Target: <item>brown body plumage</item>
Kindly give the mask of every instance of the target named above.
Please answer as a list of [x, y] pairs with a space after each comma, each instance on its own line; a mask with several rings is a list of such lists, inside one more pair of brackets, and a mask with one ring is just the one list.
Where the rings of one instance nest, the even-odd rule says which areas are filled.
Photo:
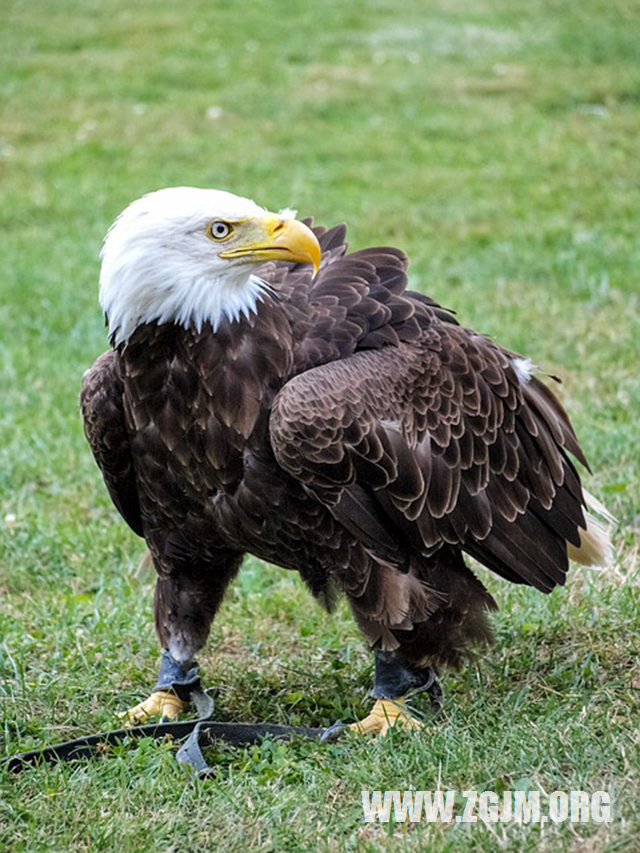
[[83, 379], [82, 404], [86, 433], [114, 503], [134, 531], [145, 538], [159, 576], [156, 597], [156, 622], [161, 644], [188, 662], [206, 640], [213, 615], [245, 552], [300, 573], [315, 595], [327, 602], [343, 592], [371, 646], [393, 652], [407, 667], [459, 663], [472, 644], [491, 638], [485, 613], [496, 604], [462, 560], [464, 551], [506, 579], [548, 591], [566, 580], [568, 542], [578, 551], [587, 526], [580, 480], [569, 454], [586, 464], [562, 406], [543, 383], [519, 369], [516, 355], [458, 324], [452, 315], [423, 296], [406, 291], [406, 259], [399, 250], [383, 248], [347, 254], [343, 229], [314, 229], [324, 254], [321, 270], [314, 279], [309, 265], [275, 262], [260, 267], [259, 276], [271, 286], [253, 314], [196, 328], [167, 322], [142, 322], [127, 340], [99, 358]]

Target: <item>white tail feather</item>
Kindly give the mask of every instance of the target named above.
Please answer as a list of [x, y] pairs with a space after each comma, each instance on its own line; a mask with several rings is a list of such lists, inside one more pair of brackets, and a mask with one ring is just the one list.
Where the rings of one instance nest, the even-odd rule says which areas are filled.
[[602, 522], [589, 512], [585, 513], [586, 529], [579, 528], [580, 542], [578, 548], [567, 542], [567, 552], [570, 559], [583, 565], [603, 567], [609, 565], [613, 558], [613, 552], [610, 534], [610, 526], [616, 522], [615, 518], [598, 499], [585, 490], [583, 490], [586, 506], [602, 517], [606, 523]]
[[587, 507], [605, 519], [609, 524], [613, 524], [617, 523], [617, 519], [610, 512], [596, 497], [583, 488], [583, 494]]

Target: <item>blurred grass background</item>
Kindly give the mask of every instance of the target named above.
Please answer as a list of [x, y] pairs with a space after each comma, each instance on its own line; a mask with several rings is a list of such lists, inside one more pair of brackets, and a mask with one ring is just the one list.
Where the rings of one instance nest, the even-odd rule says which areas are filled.
[[[460, 321], [492, 336], [564, 379], [561, 393], [595, 472], [587, 484], [618, 517], [616, 566], [603, 575], [579, 569], [551, 598], [487, 579], [502, 608], [496, 619], [497, 646], [483, 661], [445, 679], [446, 708], [423, 735], [331, 747], [266, 745], [220, 756], [220, 778], [210, 785], [186, 786], [168, 750], [149, 743], [90, 764], [37, 770], [17, 779], [1, 775], [0, 834], [8, 850], [325, 850], [638, 850], [638, 716], [639, 665], [638, 564], [640, 365], [639, 259], [640, 6], [636, 0], [584, 0], [580, 5], [546, 0], [325, 1], [187, 3], [59, 0], [3, 1], [0, 34], [0, 377], [0, 714], [3, 754], [113, 726], [113, 712], [135, 702], [153, 682], [157, 656], [151, 613], [153, 578], [133, 574], [142, 548], [112, 509], [83, 437], [76, 401], [82, 372], [106, 346], [97, 298], [98, 250], [109, 223], [130, 200], [151, 189], [180, 183], [229, 189], [273, 209], [290, 206], [327, 224], [346, 220], [353, 247], [392, 242], [410, 255], [412, 284], [457, 311]], [[218, 685], [218, 717], [323, 725], [365, 713], [372, 664], [345, 609], [330, 618], [312, 604], [296, 577], [248, 560], [216, 623], [202, 663], [208, 683]], [[615, 798], [613, 825], [364, 827], [360, 788], [410, 788], [607, 790]]]

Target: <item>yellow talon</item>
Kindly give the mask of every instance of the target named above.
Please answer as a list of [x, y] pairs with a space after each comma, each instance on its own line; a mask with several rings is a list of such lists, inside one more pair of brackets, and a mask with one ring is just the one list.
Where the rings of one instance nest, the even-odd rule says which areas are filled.
[[377, 699], [373, 708], [367, 717], [360, 721], [351, 724], [347, 727], [358, 734], [385, 735], [389, 729], [397, 725], [414, 730], [422, 728], [424, 724], [412, 716], [406, 705], [405, 697], [399, 697], [395, 699]]
[[116, 715], [120, 718], [125, 720], [128, 727], [145, 723], [150, 717], [155, 716], [168, 720], [174, 720], [187, 709], [189, 703], [182, 700], [174, 693], [169, 691], [159, 690], [153, 692], [146, 700], [134, 707]]

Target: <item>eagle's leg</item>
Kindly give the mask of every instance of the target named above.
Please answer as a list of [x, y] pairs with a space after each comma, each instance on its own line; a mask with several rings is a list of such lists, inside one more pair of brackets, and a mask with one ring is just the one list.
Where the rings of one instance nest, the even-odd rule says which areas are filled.
[[[461, 553], [453, 549], [443, 547], [429, 560], [416, 564], [421, 579], [432, 593], [430, 605], [436, 608], [424, 619], [418, 608], [414, 607], [413, 627], [409, 630], [399, 629], [388, 631], [384, 626], [369, 619], [358, 600], [350, 600], [357, 621], [370, 641], [381, 644], [376, 634], [382, 634], [388, 650], [377, 649], [375, 683], [372, 694], [376, 701], [372, 712], [363, 720], [349, 727], [361, 732], [383, 733], [397, 723], [416, 729], [419, 725], [406, 708], [405, 699], [410, 692], [428, 691], [433, 708], [442, 706], [442, 693], [433, 669], [429, 666], [459, 668], [471, 654], [473, 646], [491, 644], [492, 634], [488, 613], [498, 608], [495, 601], [480, 582], [466, 566]], [[403, 584], [410, 575], [395, 575], [396, 584]]]
[[422, 728], [422, 723], [412, 715], [406, 704], [407, 695], [425, 691], [429, 693], [432, 706], [439, 708], [442, 703], [442, 692], [434, 670], [430, 667], [411, 668], [397, 657], [394, 652], [375, 650], [375, 674], [374, 685], [370, 695], [376, 700], [371, 712], [363, 719], [347, 726], [338, 723], [326, 730], [322, 739], [326, 741], [335, 740], [345, 729], [354, 731], [359, 734], [383, 735], [396, 724], [411, 729]]
[[202, 691], [198, 665], [194, 657], [204, 646], [214, 617], [229, 582], [236, 575], [243, 556], [234, 552], [220, 551], [214, 565], [200, 563], [186, 565], [182, 563], [169, 574], [158, 578], [155, 594], [155, 623], [162, 650], [159, 676], [150, 696], [144, 701], [120, 715], [131, 725], [146, 723], [151, 717], [159, 717], [163, 720], [175, 719], [193, 703], [201, 714], [206, 698]]

